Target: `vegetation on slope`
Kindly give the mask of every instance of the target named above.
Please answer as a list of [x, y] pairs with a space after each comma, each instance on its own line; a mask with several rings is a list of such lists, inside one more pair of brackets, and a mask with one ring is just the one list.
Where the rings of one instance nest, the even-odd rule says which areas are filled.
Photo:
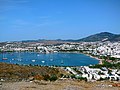
[[45, 67], [37, 66], [24, 66], [16, 65], [12, 64], [0, 63], [0, 79], [2, 79], [6, 81], [15, 81], [28, 80], [32, 79], [43, 80], [47, 80], [54, 81], [59, 78], [61, 73], [58, 68], [43, 66]]

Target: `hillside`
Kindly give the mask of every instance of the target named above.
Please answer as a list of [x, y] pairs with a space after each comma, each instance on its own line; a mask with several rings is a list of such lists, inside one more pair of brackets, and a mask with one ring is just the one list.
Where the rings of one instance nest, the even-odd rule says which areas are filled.
[[78, 41], [82, 41], [89, 42], [102, 41], [120, 41], [120, 35], [116, 34], [113, 34], [108, 32], [102, 32], [97, 34], [91, 35], [90, 36], [77, 40]]
[[56, 78], [60, 77], [60, 73], [61, 73], [58, 68], [49, 67], [45, 66], [41, 67], [43, 66], [22, 66], [13, 64], [1, 63], [0, 64], [0, 80], [2, 79], [6, 81], [16, 81], [29, 80], [31, 78], [38, 80], [49, 80], [53, 79], [53, 76], [55, 77], [54, 79], [58, 79]]

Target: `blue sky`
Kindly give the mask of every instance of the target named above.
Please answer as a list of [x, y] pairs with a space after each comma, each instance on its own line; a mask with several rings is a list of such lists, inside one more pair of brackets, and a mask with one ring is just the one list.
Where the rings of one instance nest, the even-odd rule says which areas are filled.
[[116, 34], [120, 34], [120, 0], [0, 0], [0, 41], [11, 41], [18, 40], [45, 39], [79, 39], [90, 35], [93, 34], [101, 32], [111, 32]]

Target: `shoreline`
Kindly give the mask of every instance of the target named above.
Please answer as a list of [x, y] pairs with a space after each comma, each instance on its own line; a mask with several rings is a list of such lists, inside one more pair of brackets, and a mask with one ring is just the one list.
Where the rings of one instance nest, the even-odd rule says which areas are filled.
[[102, 63], [103, 59], [100, 59], [96, 57], [92, 56], [88, 54], [86, 54], [82, 53], [85, 55], [95, 59], [99, 61], [98, 65], [99, 64], [104, 64]]
[[[99, 64], [104, 64], [102, 63], [103, 59], [100, 59], [96, 57], [92, 56], [88, 54], [83, 53], [75, 51], [76, 52], [61, 52], [64, 53], [74, 53], [81, 54], [91, 57], [89, 58], [93, 58], [99, 61], [98, 65]], [[58, 51], [57, 53], [59, 53]]]
[[104, 64], [102, 62], [103, 60], [96, 57], [91, 56], [89, 57], [94, 58], [98, 60], [99, 62], [99, 64]]

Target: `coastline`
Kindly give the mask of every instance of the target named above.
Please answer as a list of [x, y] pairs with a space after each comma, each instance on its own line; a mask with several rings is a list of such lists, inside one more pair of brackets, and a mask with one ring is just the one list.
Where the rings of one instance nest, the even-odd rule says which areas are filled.
[[[100, 59], [96, 57], [92, 56], [88, 54], [83, 53], [75, 51], [76, 52], [61, 52], [64, 53], [72, 53], [83, 54], [90, 57], [95, 59], [99, 61], [98, 65], [99, 64], [104, 64], [102, 63], [103, 59]], [[58, 53], [59, 53], [59, 52], [58, 51]]]
[[100, 59], [96, 57], [92, 56], [88, 54], [86, 54], [82, 53], [85, 55], [95, 59], [99, 61], [98, 65], [99, 64], [104, 64], [102, 63], [103, 59]]
[[102, 62], [103, 60], [96, 57], [90, 56], [91, 57], [96, 59], [99, 60], [99, 64], [104, 64]]

